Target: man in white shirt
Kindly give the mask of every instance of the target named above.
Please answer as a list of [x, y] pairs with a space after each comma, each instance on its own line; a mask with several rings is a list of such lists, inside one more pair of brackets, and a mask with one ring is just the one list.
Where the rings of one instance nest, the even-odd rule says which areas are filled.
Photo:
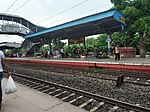
[[48, 59], [50, 59], [51, 52], [49, 48], [47, 51]]
[[63, 48], [61, 48], [60, 53], [61, 53], [61, 57], [64, 58], [64, 52]]
[[3, 77], [3, 70], [5, 69], [9, 76], [10, 74], [10, 72], [9, 72], [7, 67], [6, 66], [4, 58], [5, 58], [4, 54], [0, 49], [0, 111], [1, 109], [2, 96], [2, 89], [1, 84]]

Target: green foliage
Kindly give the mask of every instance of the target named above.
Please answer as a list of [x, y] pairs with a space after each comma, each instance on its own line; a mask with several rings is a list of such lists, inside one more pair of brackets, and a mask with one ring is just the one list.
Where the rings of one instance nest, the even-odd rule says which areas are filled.
[[[111, 0], [112, 4], [113, 2], [116, 9], [121, 12], [125, 15], [126, 19], [126, 25], [127, 23], [126, 29], [124, 35], [124, 39], [121, 41], [120, 42], [124, 43], [126, 45], [128, 45], [136, 47], [137, 49], [139, 48], [148, 51], [149, 48], [147, 47], [149, 44], [150, 30], [150, 4], [149, 0]], [[125, 43], [123, 42], [125, 42], [124, 40], [128, 41]], [[135, 45], [135, 44], [139, 44], [140, 45]]]
[[89, 52], [93, 52], [94, 50], [94, 46], [89, 44], [86, 45], [86, 50]]
[[108, 50], [107, 45], [106, 38], [107, 40], [108, 36], [107, 34], [101, 34], [103, 35], [99, 35], [96, 39], [96, 44], [97, 42], [96, 49], [97, 47], [100, 51], [104, 52], [107, 52], [107, 48]]
[[[95, 41], [94, 37], [90, 37], [92, 38], [87, 38], [86, 41], [86, 45], [91, 45], [94, 47], [96, 46], [96, 39]], [[89, 46], [87, 46], [87, 47], [88, 47]]]
[[39, 50], [38, 52], [41, 53], [43, 53], [47, 51], [48, 48], [49, 50], [49, 47], [47, 46], [42, 46]]
[[10, 52], [10, 50], [2, 50], [6, 57]]
[[87, 51], [91, 51], [89, 52], [96, 50], [94, 49], [98, 49], [103, 52], [107, 52], [107, 44], [106, 40], [108, 37], [108, 35], [106, 34], [102, 34], [97, 37], [95, 39], [94, 37], [90, 38], [87, 38], [86, 41], [86, 45]]
[[73, 45], [69, 45], [69, 48], [67, 44], [66, 46], [65, 44], [64, 49], [65, 52], [70, 52], [72, 54], [73, 53], [73, 49], [78, 48], [79, 48], [81, 47], [77, 44], [71, 44]]
[[140, 18], [137, 20], [135, 22], [133, 26], [134, 30], [135, 29], [137, 30], [135, 31], [142, 32], [148, 33], [146, 34], [150, 36], [150, 16], [145, 16], [147, 17]]
[[64, 47], [66, 43], [63, 42], [59, 39], [54, 39], [53, 42], [52, 50], [55, 51], [53, 50], [59, 49]]
[[95, 47], [100, 48], [103, 46], [107, 46], [107, 44], [106, 40], [108, 37], [108, 35], [106, 34], [101, 34], [103, 35], [99, 35], [96, 39], [97, 46]]

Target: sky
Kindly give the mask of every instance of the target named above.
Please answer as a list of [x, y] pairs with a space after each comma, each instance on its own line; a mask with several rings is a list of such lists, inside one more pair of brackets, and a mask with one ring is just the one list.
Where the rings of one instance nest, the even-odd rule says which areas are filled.
[[[37, 25], [43, 26], [46, 27], [50, 27], [58, 25], [64, 23], [80, 18], [90, 15], [108, 10], [112, 7], [113, 7], [113, 4], [111, 4], [110, 0], [0, 0], [0, 13], [3, 13], [16, 15], [24, 18]], [[20, 43], [24, 40], [22, 37], [9, 35], [0, 35], [0, 42], [15, 42]]]

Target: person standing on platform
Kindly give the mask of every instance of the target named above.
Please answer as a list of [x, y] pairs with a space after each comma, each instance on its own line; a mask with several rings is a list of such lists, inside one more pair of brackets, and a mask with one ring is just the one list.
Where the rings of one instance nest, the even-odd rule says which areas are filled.
[[77, 56], [77, 48], [74, 48], [73, 51], [73, 58], [76, 58]]
[[49, 52], [45, 51], [44, 56], [46, 59], [48, 57], [47, 54]]
[[60, 53], [61, 53], [61, 57], [64, 58], [64, 50], [65, 49], [61, 48]]
[[117, 46], [114, 48], [115, 60], [120, 60], [120, 54], [119, 47]]
[[47, 51], [48, 59], [50, 59], [51, 52], [49, 48]]
[[2, 87], [1, 83], [3, 78], [3, 70], [5, 69], [8, 74], [8, 76], [11, 74], [8, 70], [7, 66], [6, 66], [4, 58], [5, 58], [4, 54], [0, 49], [0, 110], [1, 110], [2, 96], [2, 89], [1, 85]]

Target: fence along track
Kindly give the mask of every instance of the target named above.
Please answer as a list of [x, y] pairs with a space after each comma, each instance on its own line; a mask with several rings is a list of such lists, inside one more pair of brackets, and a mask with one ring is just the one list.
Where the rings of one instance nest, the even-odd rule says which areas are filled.
[[[30, 87], [38, 90], [42, 92], [53, 96], [59, 98], [64, 101], [66, 101], [69, 103], [74, 104], [79, 107], [83, 108], [89, 111], [93, 112], [97, 110], [102, 108], [105, 104], [106, 105], [111, 107], [108, 107], [110, 111], [108, 112], [116, 111], [121, 108], [124, 109], [125, 109], [131, 112], [132, 110], [132, 112], [136, 111], [141, 112], [150, 112], [150, 108], [147, 108], [132, 104], [124, 102], [110, 98], [90, 93], [76, 89], [68, 87], [62, 85], [56, 84], [46, 81], [34, 78], [28, 76], [24, 76], [20, 74], [15, 73], [11, 73], [14, 75], [12, 75], [14, 79], [15, 80], [19, 83], [23, 84]], [[98, 102], [96, 105], [92, 106], [89, 109], [88, 105], [91, 103], [96, 103], [94, 102]]]

